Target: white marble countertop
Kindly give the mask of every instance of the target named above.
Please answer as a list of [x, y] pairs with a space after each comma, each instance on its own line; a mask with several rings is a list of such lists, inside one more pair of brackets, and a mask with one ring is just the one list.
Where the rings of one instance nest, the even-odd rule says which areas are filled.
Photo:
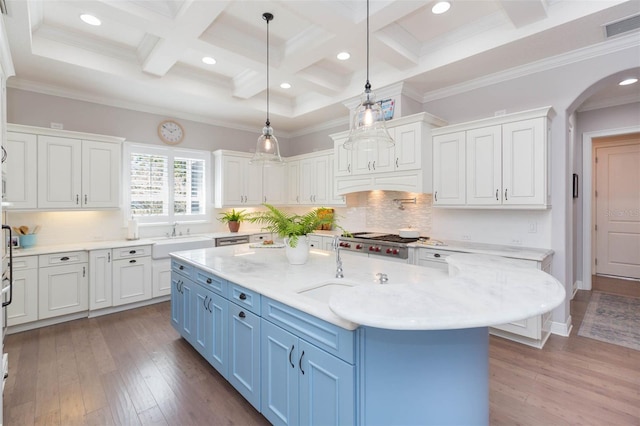
[[[354, 329], [361, 325], [391, 329], [431, 330], [469, 328], [496, 325], [523, 319], [549, 311], [561, 303], [565, 294], [564, 288], [554, 277], [534, 269], [490, 267], [450, 277], [447, 273], [431, 268], [391, 262], [381, 259], [351, 256], [343, 256], [344, 279], [335, 278], [335, 256], [331, 251], [311, 250], [308, 262], [303, 265], [290, 265], [287, 261], [283, 249], [253, 249], [246, 245], [173, 252], [172, 256], [228, 280], [346, 329]], [[302, 292], [323, 286], [328, 291], [324, 297], [313, 297]], [[390, 280], [382, 285], [376, 279], [376, 273], [386, 273]]]
[[75, 251], [86, 251], [104, 249], [145, 245], [152, 245], [158, 243], [177, 241], [183, 241], [189, 239], [211, 239], [236, 236], [241, 235], [251, 235], [267, 233], [268, 232], [257, 230], [250, 231], [242, 231], [234, 233], [228, 232], [222, 232], [182, 235], [175, 237], [158, 237], [142, 238], [135, 240], [129, 240], [123, 239], [117, 240], [95, 241], [72, 243], [45, 245], [36, 244], [33, 248], [15, 248], [12, 254], [17, 257]]
[[448, 241], [443, 241], [444, 245], [432, 245], [419, 242], [409, 244], [410, 247], [414, 247], [435, 249], [445, 251], [452, 251], [456, 252], [484, 254], [501, 256], [505, 257], [537, 261], [542, 261], [548, 256], [554, 253], [552, 249], [533, 248], [518, 246], [511, 246], [461, 241]]

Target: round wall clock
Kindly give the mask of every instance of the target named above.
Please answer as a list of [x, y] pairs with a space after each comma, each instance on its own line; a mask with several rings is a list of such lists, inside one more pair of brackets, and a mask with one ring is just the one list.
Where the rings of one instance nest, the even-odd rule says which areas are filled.
[[165, 120], [158, 125], [158, 135], [163, 142], [170, 145], [174, 145], [178, 144], [182, 142], [184, 138], [184, 130], [180, 124], [173, 120]]

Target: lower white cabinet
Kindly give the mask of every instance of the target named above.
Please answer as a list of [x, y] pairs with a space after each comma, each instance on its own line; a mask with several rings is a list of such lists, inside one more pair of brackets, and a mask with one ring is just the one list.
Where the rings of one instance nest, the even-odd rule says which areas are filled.
[[36, 321], [38, 318], [38, 256], [28, 256], [26, 257], [15, 257], [13, 260], [13, 275], [12, 302], [7, 308], [7, 326], [11, 326]]
[[151, 246], [138, 246], [118, 249], [114, 249], [113, 274], [113, 305], [116, 306], [151, 299], [152, 295], [151, 256]]
[[39, 320], [88, 310], [88, 256], [86, 251], [59, 253], [39, 256], [38, 301]]
[[111, 307], [113, 305], [112, 266], [112, 253], [111, 249], [103, 249], [99, 250], [93, 250], [89, 252], [89, 310], [95, 310]]
[[171, 259], [167, 258], [167, 259], [154, 260], [152, 264], [152, 297], [154, 298], [171, 294]]

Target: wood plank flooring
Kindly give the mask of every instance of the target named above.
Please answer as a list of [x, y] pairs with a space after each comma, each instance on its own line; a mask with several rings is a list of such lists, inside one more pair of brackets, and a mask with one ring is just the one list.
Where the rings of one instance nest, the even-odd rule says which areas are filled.
[[613, 277], [596, 275], [592, 275], [592, 289], [595, 291], [601, 291], [626, 296], [640, 298], [640, 281], [631, 279], [621, 279]]
[[[5, 425], [260, 425], [269, 423], [252, 407], [192, 348], [169, 325], [169, 302], [96, 318], [80, 320], [8, 336], [4, 346], [10, 357], [10, 373], [4, 393]], [[623, 425], [640, 426], [640, 352], [578, 336], [577, 332], [591, 293], [580, 290], [571, 305], [574, 327], [569, 339], [552, 335], [542, 351], [492, 336], [490, 344], [490, 421], [492, 425]]]

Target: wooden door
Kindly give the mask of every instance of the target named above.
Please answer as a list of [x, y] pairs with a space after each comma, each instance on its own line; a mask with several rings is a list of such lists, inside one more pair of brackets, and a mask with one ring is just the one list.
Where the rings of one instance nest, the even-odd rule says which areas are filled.
[[595, 180], [596, 196], [596, 273], [640, 279], [640, 139], [633, 144], [627, 145], [596, 148], [596, 176]]

